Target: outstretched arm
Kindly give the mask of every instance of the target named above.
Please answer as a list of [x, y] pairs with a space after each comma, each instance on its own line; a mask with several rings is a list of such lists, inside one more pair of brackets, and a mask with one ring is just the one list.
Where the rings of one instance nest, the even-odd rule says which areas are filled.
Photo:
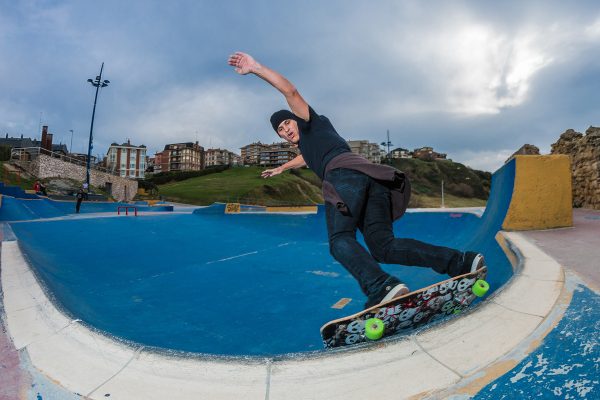
[[302, 155], [300, 155], [286, 163], [276, 168], [272, 169], [268, 169], [262, 172], [261, 175], [264, 178], [268, 178], [280, 174], [286, 170], [291, 169], [300, 168], [306, 166], [305, 162]]
[[307, 121], [309, 120], [309, 110], [308, 105], [302, 97], [294, 85], [283, 76], [277, 72], [265, 66], [260, 64], [249, 55], [241, 52], [236, 52], [230, 56], [228, 61], [229, 65], [235, 67], [235, 71], [241, 75], [245, 75], [250, 73], [256, 75], [270, 84], [283, 94], [292, 112], [297, 116]]

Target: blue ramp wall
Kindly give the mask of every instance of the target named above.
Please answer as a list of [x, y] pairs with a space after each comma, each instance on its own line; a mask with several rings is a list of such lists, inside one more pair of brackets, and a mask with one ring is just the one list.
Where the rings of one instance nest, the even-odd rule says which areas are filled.
[[[75, 213], [76, 209], [76, 201], [60, 201], [36, 197], [36, 199], [18, 199], [13, 197], [3, 196], [0, 208], [0, 221], [20, 221], [59, 217]], [[80, 214], [99, 213], [117, 213], [118, 207], [126, 206], [131, 207], [136, 207], [139, 212], [145, 212], [150, 211], [154, 212], [173, 211], [173, 206], [169, 205], [149, 206], [115, 202], [88, 202], [84, 201], [81, 205]]]
[[27, 193], [21, 188], [17, 186], [13, 186], [7, 185], [6, 186], [4, 182], [0, 182], [0, 194], [14, 197], [24, 199], [38, 199], [39, 197], [34, 194]]
[[[149, 346], [201, 353], [240, 356], [261, 356], [322, 350], [319, 328], [326, 322], [361, 310], [365, 299], [353, 277], [330, 255], [324, 214], [321, 206], [318, 213], [307, 215], [255, 214], [224, 214], [224, 204], [196, 210], [195, 214], [177, 214], [160, 217], [67, 219], [47, 221], [43, 223], [25, 222], [11, 224], [20, 246], [30, 261], [36, 274], [52, 294], [58, 305], [71, 315], [108, 334]], [[484, 217], [462, 212], [408, 213], [394, 224], [395, 235], [426, 241], [434, 244], [483, 252], [488, 262], [490, 284], [495, 291], [509, 279], [512, 273], [511, 265], [494, 238], [501, 225], [511, 198], [515, 165], [513, 161], [494, 173], [492, 191]], [[383, 264], [384, 269], [402, 279], [414, 289], [448, 278], [427, 268]], [[338, 310], [330, 307], [343, 297], [353, 299], [344, 309]]]

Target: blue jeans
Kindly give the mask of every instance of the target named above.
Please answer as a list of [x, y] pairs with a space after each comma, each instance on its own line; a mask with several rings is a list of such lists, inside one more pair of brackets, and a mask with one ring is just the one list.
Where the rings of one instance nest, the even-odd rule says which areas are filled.
[[[411, 266], [429, 267], [441, 274], [458, 275], [463, 267], [464, 254], [457, 250], [440, 246], [436, 246], [412, 239], [394, 238], [392, 222], [391, 194], [388, 188], [368, 176], [353, 170], [341, 168], [329, 172], [326, 178], [334, 187], [349, 209], [349, 215], [344, 215], [332, 204], [326, 203], [326, 215], [331, 255], [346, 268], [358, 282], [364, 294], [370, 297], [380, 292], [382, 287], [398, 280], [381, 269], [379, 263], [396, 264]], [[356, 238], [357, 227], [362, 233], [369, 251], [359, 244]]]

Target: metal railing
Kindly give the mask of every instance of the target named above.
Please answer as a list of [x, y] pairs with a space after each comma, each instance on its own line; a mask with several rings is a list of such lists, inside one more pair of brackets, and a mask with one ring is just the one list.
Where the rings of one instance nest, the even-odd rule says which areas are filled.
[[[40, 147], [28, 147], [24, 148], [13, 148], [11, 151], [11, 161], [30, 162], [35, 161], [39, 156], [41, 154], [67, 162], [76, 165], [81, 166], [85, 168], [87, 165], [86, 159], [71, 157], [57, 152], [53, 152]], [[121, 175], [113, 169], [111, 170], [95, 165], [91, 165], [90, 169], [117, 176]]]

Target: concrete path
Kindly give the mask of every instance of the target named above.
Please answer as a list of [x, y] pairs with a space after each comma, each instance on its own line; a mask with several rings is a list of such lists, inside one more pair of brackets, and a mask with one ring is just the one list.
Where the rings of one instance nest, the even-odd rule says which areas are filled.
[[566, 268], [579, 275], [585, 283], [600, 292], [600, 210], [573, 209], [573, 228], [539, 231], [529, 231], [524, 233], [526, 237], [555, 259]]

